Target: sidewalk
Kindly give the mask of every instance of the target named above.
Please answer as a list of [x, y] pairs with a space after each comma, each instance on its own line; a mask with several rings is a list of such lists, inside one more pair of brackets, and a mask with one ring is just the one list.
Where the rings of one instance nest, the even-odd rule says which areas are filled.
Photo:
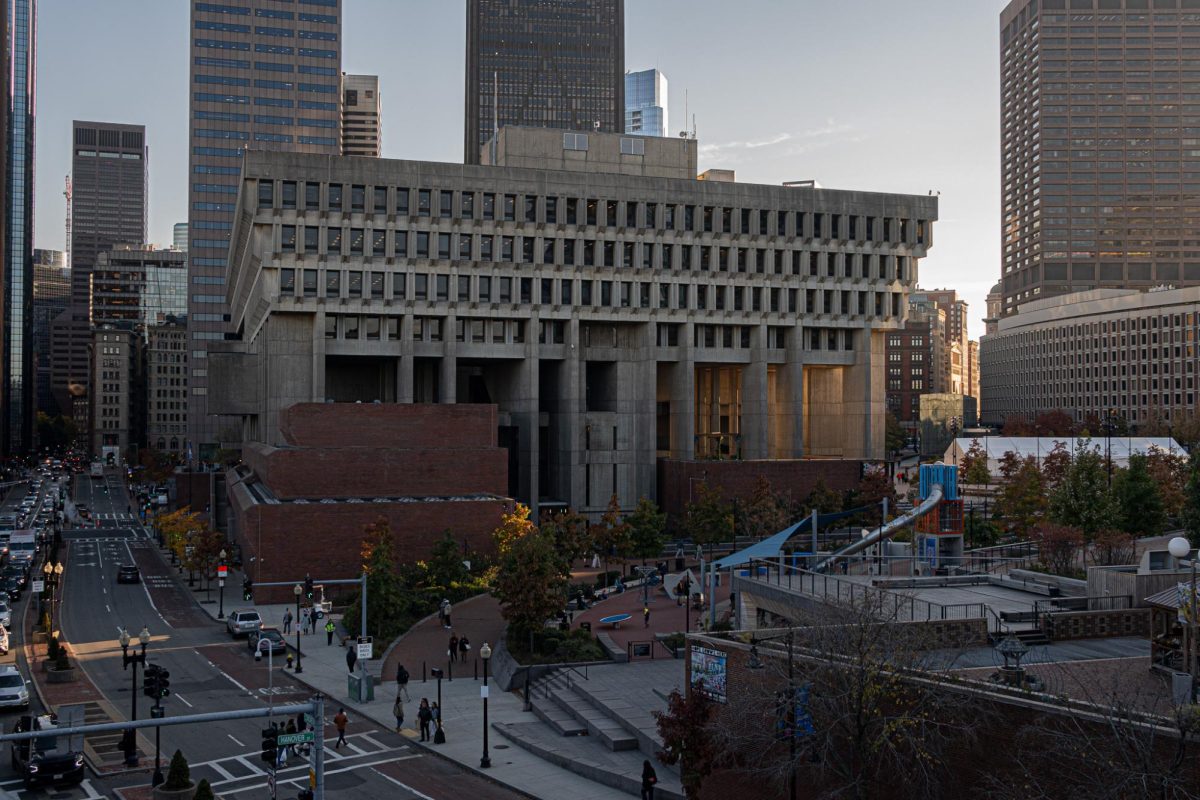
[[[380, 661], [385, 645], [376, 642], [376, 657], [366, 666], [372, 676], [382, 676], [375, 688], [375, 699], [364, 704], [349, 700], [345, 650], [338, 642], [345, 633], [340, 627], [332, 646], [327, 646], [324, 631], [301, 636], [301, 672], [293, 677], [327, 696], [327, 713], [331, 716], [342, 706], [350, 716], [351, 732], [357, 714], [387, 729], [395, 729], [393, 706], [396, 698], [395, 669], [402, 662], [411, 673], [403, 734], [417, 747], [423, 747], [504, 786], [534, 798], [585, 800], [614, 800], [631, 796], [582, 777], [510, 744], [494, 730], [489, 730], [491, 768], [479, 768], [483, 747], [482, 665], [478, 681], [473, 677], [479, 649], [486, 640], [493, 645], [503, 624], [496, 601], [489, 596], [480, 596], [454, 605], [452, 612], [455, 633], [467, 633], [472, 647], [466, 664], [454, 663], [452, 673], [448, 668], [446, 652], [450, 633], [440, 625], [436, 614], [420, 622], [393, 647], [385, 662]], [[440, 690], [445, 745], [419, 742], [416, 715], [421, 698], [435, 702], [439, 695], [438, 682], [431, 678], [422, 682], [422, 663], [428, 669], [438, 665], [455, 678], [442, 680]], [[487, 712], [490, 724], [534, 722], [533, 714], [524, 712], [524, 701], [514, 693], [504, 693], [491, 686]], [[254, 605], [267, 625], [279, 627], [285, 611], [293, 605]], [[241, 573], [231, 569], [226, 588], [241, 585]], [[238, 600], [226, 603], [226, 612], [249, 605]], [[203, 604], [200, 609], [215, 619], [217, 607]], [[294, 647], [295, 627], [286, 639]]]

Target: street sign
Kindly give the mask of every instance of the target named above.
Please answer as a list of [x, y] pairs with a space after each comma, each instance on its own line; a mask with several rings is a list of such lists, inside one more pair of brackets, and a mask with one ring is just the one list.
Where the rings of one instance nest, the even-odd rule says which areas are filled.
[[289, 734], [280, 734], [277, 738], [277, 742], [279, 746], [306, 743], [312, 743], [315, 739], [314, 731], [306, 731]]
[[228, 567], [225, 565], [219, 565], [217, 569], [217, 574], [220, 579], [226, 579], [228, 572]]
[[373, 642], [371, 637], [365, 637], [360, 637], [356, 649], [356, 653], [358, 660], [363, 661], [373, 659]]
[[36, 593], [40, 593], [44, 590], [45, 584], [44, 580], [33, 580], [32, 583], [32, 591]]
[[272, 800], [276, 797], [276, 782], [274, 769], [271, 769], [268, 774], [267, 782]]

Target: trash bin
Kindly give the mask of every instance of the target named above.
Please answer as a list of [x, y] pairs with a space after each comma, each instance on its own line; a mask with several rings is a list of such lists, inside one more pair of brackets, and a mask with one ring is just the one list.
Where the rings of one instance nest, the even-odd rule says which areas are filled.
[[348, 699], [355, 702], [367, 702], [374, 699], [374, 683], [370, 676], [359, 673], [353, 673], [348, 675]]

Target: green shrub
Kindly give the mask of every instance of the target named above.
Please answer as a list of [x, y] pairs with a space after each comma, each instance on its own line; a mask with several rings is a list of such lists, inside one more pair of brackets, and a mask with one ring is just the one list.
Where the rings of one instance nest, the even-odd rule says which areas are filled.
[[517, 633], [510, 628], [507, 639], [509, 651], [520, 664], [547, 664], [583, 661], [600, 661], [608, 658], [607, 653], [589, 632], [577, 629], [569, 632], [552, 629], [535, 631], [533, 637], [533, 652], [529, 651], [529, 632]]
[[673, 651], [677, 651], [686, 644], [686, 635], [681, 632], [676, 632], [662, 638], [662, 642]]
[[53, 661], [57, 659], [61, 649], [57, 637], [50, 636], [47, 641], [47, 660]]
[[192, 800], [215, 800], [213, 792], [207, 779], [202, 779], [198, 785], [195, 793]]
[[163, 790], [180, 790], [189, 788], [192, 784], [190, 778], [190, 772], [188, 763], [181, 751], [177, 749], [172, 757], [167, 777], [163, 786]]
[[606, 587], [612, 587], [617, 579], [622, 574], [617, 570], [611, 570], [598, 575], [593, 585], [597, 591]]
[[67, 653], [65, 649], [60, 649], [54, 663], [55, 663], [55, 670], [65, 670], [70, 668], [70, 665]]

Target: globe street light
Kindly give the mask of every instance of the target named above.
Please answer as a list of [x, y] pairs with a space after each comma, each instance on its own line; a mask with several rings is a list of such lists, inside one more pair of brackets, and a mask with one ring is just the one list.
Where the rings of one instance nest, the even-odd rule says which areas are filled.
[[1179, 561], [1190, 556], [1191, 573], [1190, 588], [1186, 619], [1187, 625], [1185, 660], [1186, 668], [1191, 680], [1189, 686], [1189, 700], [1194, 702], [1196, 697], [1197, 663], [1197, 557], [1192, 554], [1192, 548], [1189, 540], [1184, 537], [1173, 537], [1168, 544], [1168, 552]]
[[293, 591], [296, 602], [296, 663], [294, 673], [297, 674], [302, 673], [300, 645], [301, 641], [300, 618], [300, 605], [303, 592], [303, 587], [298, 583], [294, 585]]
[[492, 651], [488, 643], [484, 642], [479, 652], [480, 657], [484, 664], [484, 684], [481, 690], [483, 702], [483, 752], [480, 764], [481, 768], [490, 768], [491, 764], [489, 755], [488, 726], [488, 666]]
[[[151, 637], [148, 628], [144, 625], [137, 638], [142, 650], [130, 655], [129, 648], [132, 640], [126, 628], [121, 628], [118, 642], [122, 650], [123, 670], [133, 666], [131, 688], [131, 721], [135, 721], [137, 717], [137, 665], [141, 664], [145, 669], [146, 659], [146, 649]], [[131, 727], [127, 732], [126, 764], [132, 766], [137, 765], [137, 756], [133, 730]]]

